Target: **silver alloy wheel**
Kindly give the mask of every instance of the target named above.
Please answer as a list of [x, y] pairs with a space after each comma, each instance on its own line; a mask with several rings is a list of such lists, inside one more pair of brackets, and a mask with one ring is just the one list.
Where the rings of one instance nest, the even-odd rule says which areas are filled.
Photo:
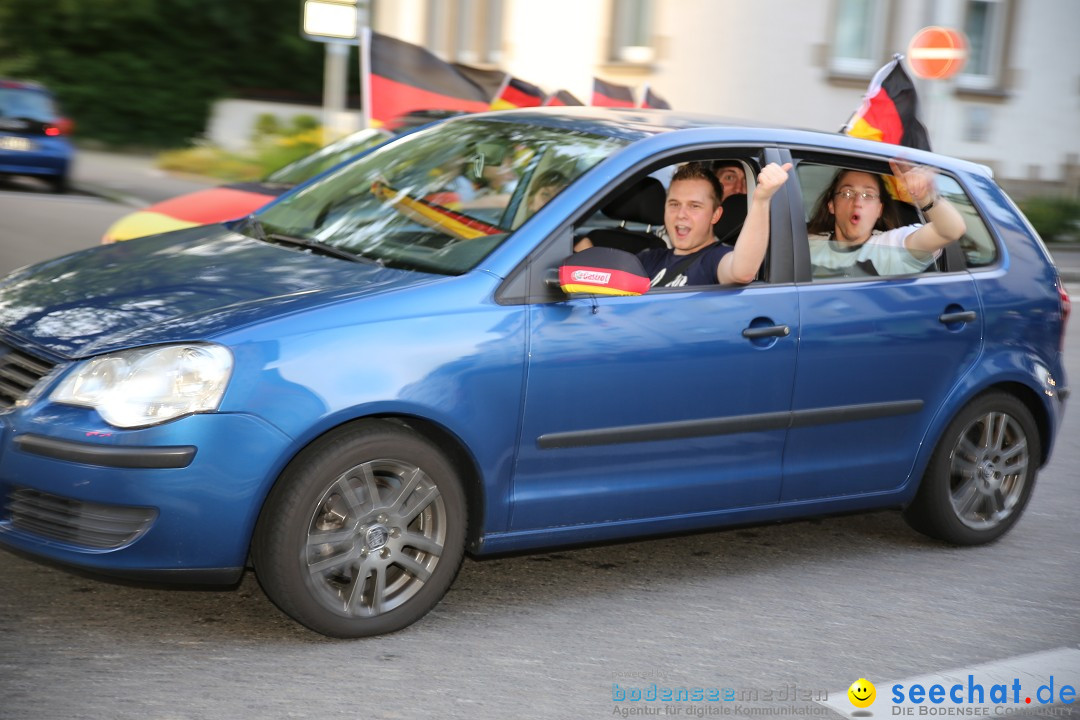
[[1018, 420], [1007, 413], [990, 411], [976, 418], [964, 429], [950, 456], [950, 497], [953, 509], [958, 519], [969, 528], [983, 530], [995, 527], [1011, 515], [1023, 495], [1031, 460], [1026, 433]]
[[316, 503], [308, 525], [303, 557], [308, 575], [307, 580], [318, 602], [337, 614], [352, 617], [376, 617], [401, 606], [421, 590], [439, 562], [445, 545], [448, 525], [446, 505], [435, 483], [418, 467], [398, 460], [376, 459], [356, 466], [342, 474], [329, 486]]

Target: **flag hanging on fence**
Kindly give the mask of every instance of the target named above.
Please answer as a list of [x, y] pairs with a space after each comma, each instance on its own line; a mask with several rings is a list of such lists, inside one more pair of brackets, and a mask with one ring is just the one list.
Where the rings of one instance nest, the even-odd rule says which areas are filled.
[[546, 106], [581, 106], [584, 104], [566, 90], [558, 90], [546, 99], [543, 104]]
[[632, 88], [608, 82], [594, 77], [594, 83], [591, 104], [595, 106], [614, 107], [627, 107], [632, 108], [636, 107]]
[[483, 89], [452, 65], [441, 60], [423, 48], [386, 35], [368, 31], [365, 35], [361, 57], [361, 71], [364, 113], [368, 126], [381, 127], [396, 117], [415, 110], [437, 109], [476, 112], [489, 109], [491, 100]]
[[896, 55], [893, 60], [878, 71], [873, 78], [860, 106], [841, 131], [852, 136], [930, 151], [930, 144], [926, 128], [918, 118], [918, 99], [914, 85], [901, 64], [902, 55]]
[[649, 85], [646, 85], [644, 91], [640, 107], [644, 108], [661, 109], [671, 109], [671, 105], [666, 100], [654, 93]]
[[498, 110], [525, 107], [535, 107], [544, 104], [545, 94], [539, 87], [515, 77], [510, 77], [500, 94], [492, 104], [492, 109]]

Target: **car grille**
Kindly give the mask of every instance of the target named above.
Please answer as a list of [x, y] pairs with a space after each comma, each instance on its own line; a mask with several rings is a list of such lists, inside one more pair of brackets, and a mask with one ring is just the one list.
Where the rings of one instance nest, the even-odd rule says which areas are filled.
[[52, 370], [55, 365], [0, 343], [0, 411], [11, 408], [19, 401], [24, 398], [39, 381]]
[[80, 501], [25, 488], [15, 488], [10, 494], [6, 509], [11, 528], [42, 537], [92, 549], [114, 549], [131, 543], [147, 531], [158, 513], [154, 508], [107, 505]]

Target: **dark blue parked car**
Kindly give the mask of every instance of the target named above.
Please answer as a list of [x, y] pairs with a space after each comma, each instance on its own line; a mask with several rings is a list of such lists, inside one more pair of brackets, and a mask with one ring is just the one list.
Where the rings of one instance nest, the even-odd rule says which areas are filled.
[[57, 192], [65, 192], [68, 187], [74, 150], [68, 139], [72, 122], [60, 115], [53, 94], [41, 84], [0, 79], [0, 174], [33, 176], [45, 180]]
[[[299, 187], [243, 222], [184, 230], [89, 250], [16, 272], [0, 283], [0, 545], [37, 557], [121, 577], [233, 584], [251, 566], [271, 600], [300, 623], [329, 636], [351, 637], [398, 630], [423, 616], [446, 593], [467, 551], [473, 556], [862, 510], [898, 507], [920, 531], [958, 545], [991, 542], [1017, 523], [1051, 450], [1067, 393], [1060, 349], [1070, 302], [1038, 236], [984, 167], [839, 135], [733, 125], [663, 112], [579, 108], [466, 116], [404, 137]], [[654, 232], [664, 215], [664, 185], [681, 162], [723, 160], [742, 164], [750, 184], [767, 162], [794, 163], [794, 171], [772, 200], [770, 249], [757, 281], [743, 287], [689, 286], [625, 296], [565, 293], [557, 279], [564, 264], [579, 278], [607, 278], [614, 269], [574, 261], [574, 238], [587, 235], [608, 247], [663, 244]], [[891, 276], [821, 277], [811, 265], [807, 223], [812, 207], [840, 169], [887, 174], [889, 158], [899, 153], [937, 171], [937, 192], [964, 216], [967, 232], [921, 272]], [[565, 188], [541, 207], [531, 192], [544, 178], [561, 177]]]

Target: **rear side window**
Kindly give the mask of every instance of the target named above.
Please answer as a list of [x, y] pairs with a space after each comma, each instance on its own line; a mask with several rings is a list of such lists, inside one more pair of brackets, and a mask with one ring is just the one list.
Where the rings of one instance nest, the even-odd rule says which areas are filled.
[[937, 184], [939, 193], [950, 201], [964, 217], [966, 224], [966, 232], [959, 242], [969, 268], [985, 267], [994, 264], [998, 258], [998, 249], [987, 226], [969, 198], [955, 179], [945, 175], [939, 175]]
[[[803, 208], [810, 246], [811, 274], [815, 282], [870, 276], [907, 276], [930, 272], [962, 269], [958, 253], [948, 248], [938, 251], [936, 257], [918, 256], [905, 250], [902, 238], [895, 238], [892, 231], [920, 225], [926, 221], [912, 199], [896, 182], [887, 166], [879, 162], [853, 163], [849, 161], [819, 162], [815, 158], [798, 163], [797, 174], [802, 192]], [[946, 200], [964, 217], [965, 233], [954, 245], [961, 250], [967, 268], [982, 267], [996, 263], [998, 251], [987, 226], [958, 182], [951, 176], [938, 172], [935, 178], [938, 195]], [[855, 213], [881, 215], [874, 229], [876, 247], [870, 250], [871, 242], [849, 253], [851, 247], [837, 242], [835, 211], [848, 214]], [[852, 255], [859, 255], [855, 262], [849, 262]]]

